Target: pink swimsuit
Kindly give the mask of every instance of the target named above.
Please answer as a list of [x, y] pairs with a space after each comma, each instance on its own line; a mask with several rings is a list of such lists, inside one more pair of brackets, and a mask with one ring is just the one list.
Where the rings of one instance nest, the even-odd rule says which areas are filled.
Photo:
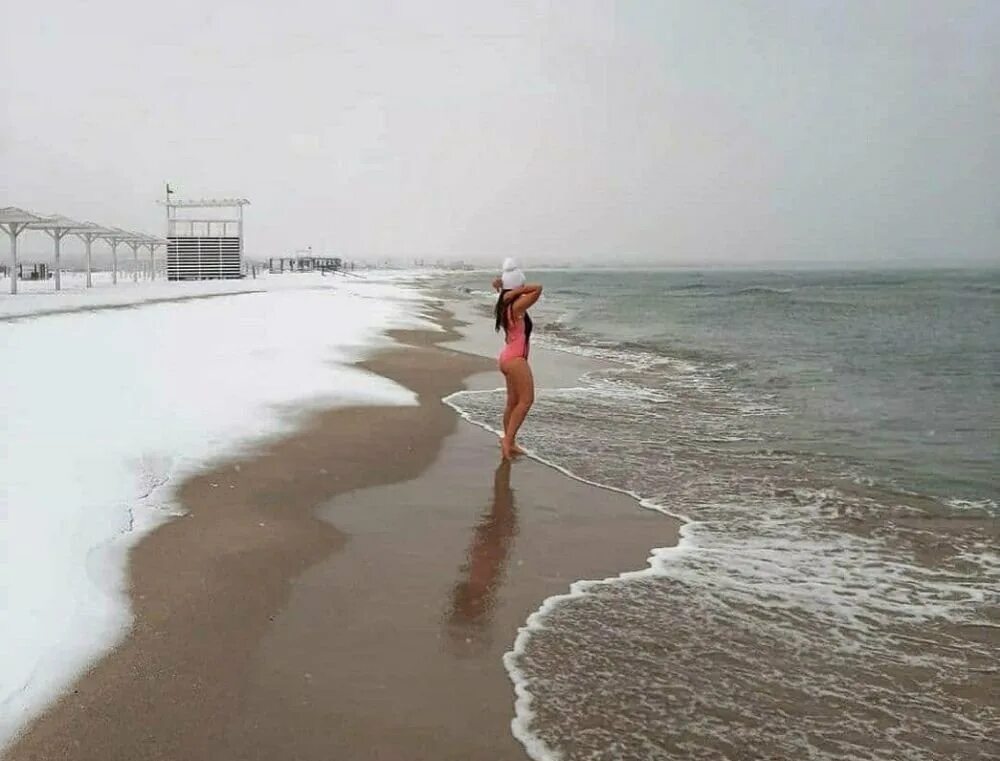
[[523, 316], [519, 319], [515, 317], [512, 309], [508, 308], [507, 320], [508, 328], [506, 332], [505, 344], [498, 357], [498, 363], [501, 367], [509, 360], [515, 358], [528, 358], [529, 346], [525, 331], [525, 320]]

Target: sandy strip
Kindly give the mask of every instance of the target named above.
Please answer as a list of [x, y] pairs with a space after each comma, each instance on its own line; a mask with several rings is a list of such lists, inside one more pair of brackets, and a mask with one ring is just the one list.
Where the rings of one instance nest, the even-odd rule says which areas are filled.
[[158, 304], [183, 302], [262, 293], [267, 292], [258, 288], [257, 290], [249, 290], [170, 297], [154, 298], [138, 301], [118, 303], [99, 303], [69, 307], [46, 309], [21, 313], [0, 314], [0, 322], [15, 322], [55, 315], [62, 315], [78, 313], [134, 309]]
[[20, 760], [261, 759], [523, 759], [526, 755], [509, 733], [514, 693], [500, 660], [524, 620], [546, 596], [565, 591], [570, 582], [642, 567], [649, 547], [674, 542], [676, 525], [621, 496], [583, 485], [529, 460], [499, 470], [495, 438], [461, 421], [440, 399], [461, 387], [472, 373], [494, 370], [491, 361], [435, 346], [455, 337], [447, 314], [438, 313], [446, 333], [409, 331], [393, 334], [403, 345], [382, 352], [361, 365], [411, 388], [419, 395], [420, 406], [340, 408], [316, 414], [296, 433], [186, 482], [179, 493], [190, 514], [157, 529], [131, 552], [131, 593], [137, 622], [127, 640], [80, 679], [70, 692], [24, 732], [4, 758]]

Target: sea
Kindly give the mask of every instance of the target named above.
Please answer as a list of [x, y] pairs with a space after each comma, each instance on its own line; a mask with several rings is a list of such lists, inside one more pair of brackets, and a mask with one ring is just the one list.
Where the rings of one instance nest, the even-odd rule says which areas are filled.
[[[624, 569], [621, 578], [581, 582], [565, 595], [550, 599], [526, 623], [505, 661], [518, 695], [514, 731], [534, 759], [648, 761], [652, 759], [974, 761], [1000, 757], [1000, 269], [912, 271], [549, 271], [529, 274], [546, 288], [534, 310], [534, 345], [608, 361], [567, 388], [541, 389], [521, 439], [540, 458], [577, 478], [635, 495], [637, 509], [658, 510], [683, 520], [679, 546], [651, 549], [648, 569]], [[461, 392], [448, 401], [470, 420], [495, 429], [504, 401], [499, 392]], [[487, 307], [493, 298], [482, 272], [450, 276], [451, 291]]]

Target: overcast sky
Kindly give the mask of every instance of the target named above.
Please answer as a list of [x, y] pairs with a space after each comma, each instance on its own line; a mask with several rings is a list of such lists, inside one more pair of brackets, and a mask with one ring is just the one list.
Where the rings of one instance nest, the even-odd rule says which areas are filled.
[[[163, 234], [162, 183], [168, 179], [181, 197], [248, 196], [247, 250], [253, 256], [279, 255], [305, 246], [351, 257], [447, 258], [490, 263], [513, 252], [530, 264], [619, 260], [663, 264], [811, 262], [982, 262], [1000, 258], [1000, 2], [944, 0], [614, 2], [326, 2], [55, 0], [46, 4], [7, 3], [0, 26], [0, 203]], [[48, 252], [48, 239], [36, 233], [23, 239], [25, 248]]]

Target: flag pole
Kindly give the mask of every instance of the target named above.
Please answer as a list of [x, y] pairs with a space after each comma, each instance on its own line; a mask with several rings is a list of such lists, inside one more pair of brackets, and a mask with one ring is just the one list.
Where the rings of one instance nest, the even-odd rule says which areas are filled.
[[173, 191], [170, 187], [168, 180], [165, 184], [165, 198], [166, 220], [166, 227], [165, 236], [167, 240], [165, 253], [167, 262], [167, 279], [170, 280], [170, 247], [171, 225], [171, 214], [170, 197]]

